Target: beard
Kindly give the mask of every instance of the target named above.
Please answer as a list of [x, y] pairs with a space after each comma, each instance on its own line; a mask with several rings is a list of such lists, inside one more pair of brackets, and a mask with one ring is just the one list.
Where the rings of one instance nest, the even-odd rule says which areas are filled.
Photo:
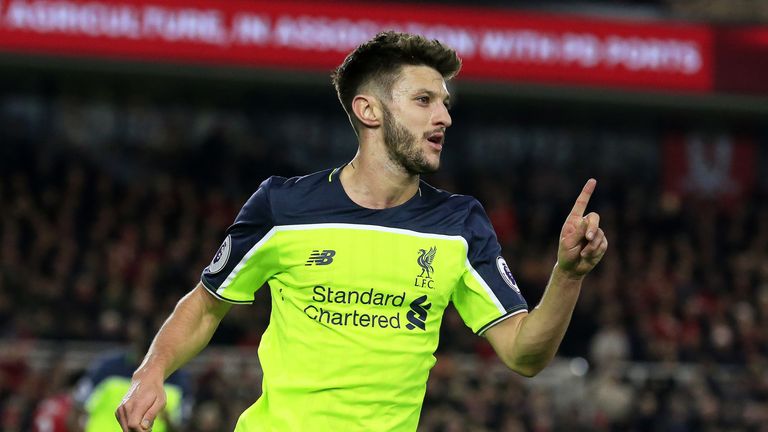
[[395, 119], [391, 112], [386, 106], [382, 104], [382, 108], [384, 112], [383, 127], [383, 137], [390, 160], [404, 169], [408, 174], [415, 175], [428, 174], [436, 172], [439, 168], [440, 160], [433, 164], [427, 159], [420, 145], [420, 138], [412, 133]]

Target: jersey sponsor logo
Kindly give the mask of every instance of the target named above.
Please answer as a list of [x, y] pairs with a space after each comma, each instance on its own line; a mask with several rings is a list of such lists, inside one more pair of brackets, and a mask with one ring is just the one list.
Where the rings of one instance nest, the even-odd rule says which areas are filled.
[[[397, 294], [382, 292], [372, 288], [366, 290], [333, 288], [328, 286], [316, 285], [312, 291], [312, 301], [303, 310], [307, 317], [326, 326], [358, 327], [384, 329], [388, 328], [401, 329], [401, 309], [406, 303], [406, 291]], [[423, 295], [410, 302], [406, 315], [407, 322], [405, 329], [426, 331], [426, 323], [432, 304], [428, 302], [428, 295]]]
[[336, 250], [313, 250], [305, 264], [305, 266], [320, 265], [327, 265], [331, 264], [336, 253]]
[[411, 302], [409, 306], [411, 310], [406, 315], [406, 317], [409, 322], [406, 326], [409, 330], [413, 330], [417, 327], [423, 331], [425, 330], [425, 325], [428, 314], [428, 311], [431, 307], [431, 303], [425, 303], [427, 300], [427, 295], [422, 295]]
[[434, 282], [432, 279], [432, 273], [434, 273], [434, 269], [432, 265], [437, 251], [436, 247], [432, 246], [429, 250], [419, 249], [419, 255], [417, 259], [417, 263], [421, 268], [421, 272], [417, 277], [416, 275], [414, 286], [419, 287], [426, 287], [434, 290]]
[[[393, 313], [388, 309], [402, 307], [405, 301], [406, 293], [394, 294], [380, 292], [372, 288], [365, 290], [359, 290], [353, 289], [347, 290], [318, 285], [313, 288], [312, 304], [307, 305], [304, 309], [304, 313], [311, 319], [325, 325], [345, 326], [375, 328], [390, 328], [397, 329], [401, 328], [400, 312]], [[358, 304], [367, 307], [364, 311], [358, 310]], [[351, 306], [347, 310], [346, 306]]]
[[208, 272], [211, 274], [215, 274], [219, 272], [224, 268], [228, 261], [231, 251], [231, 243], [232, 245], [231, 235], [228, 235], [223, 242], [215, 255], [212, 260], [208, 268]]
[[515, 291], [519, 294], [521, 293], [511, 272], [506, 262], [503, 257], [499, 256], [496, 261], [497, 268], [503, 280]]

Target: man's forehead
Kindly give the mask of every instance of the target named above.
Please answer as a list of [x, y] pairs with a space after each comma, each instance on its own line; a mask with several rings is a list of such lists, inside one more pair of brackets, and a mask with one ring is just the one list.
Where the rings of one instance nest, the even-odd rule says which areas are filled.
[[416, 66], [408, 65], [402, 67], [398, 78], [393, 85], [393, 92], [395, 95], [400, 94], [409, 94], [421, 91], [428, 91], [439, 95], [442, 97], [446, 97], [450, 96], [444, 79], [438, 71], [428, 66]]

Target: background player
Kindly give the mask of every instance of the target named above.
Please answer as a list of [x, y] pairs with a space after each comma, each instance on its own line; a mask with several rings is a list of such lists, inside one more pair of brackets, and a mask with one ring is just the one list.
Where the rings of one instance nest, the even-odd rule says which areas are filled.
[[[82, 425], [83, 432], [99, 432], [120, 431], [120, 426], [114, 422], [113, 412], [114, 406], [118, 404], [130, 386], [131, 376], [149, 345], [148, 324], [139, 318], [132, 318], [127, 325], [129, 345], [126, 349], [107, 354], [93, 362], [79, 382], [74, 395], [76, 409], [79, 414], [77, 424]], [[185, 370], [178, 370], [167, 379], [163, 387], [167, 400], [165, 407], [159, 412], [153, 428], [154, 432], [171, 432], [184, 430], [191, 404], [190, 379]]]

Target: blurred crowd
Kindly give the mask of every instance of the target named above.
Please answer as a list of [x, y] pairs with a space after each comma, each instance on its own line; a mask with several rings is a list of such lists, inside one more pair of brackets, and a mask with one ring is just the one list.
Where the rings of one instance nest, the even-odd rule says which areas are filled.
[[[485, 205], [511, 267], [531, 307], [538, 301], [554, 264], [558, 229], [586, 173], [600, 179], [592, 205], [611, 243], [607, 256], [586, 282], [560, 355], [587, 360], [579, 385], [536, 385], [502, 368], [486, 341], [473, 335], [451, 308], [444, 317], [437, 363], [429, 381], [420, 431], [768, 431], [768, 196], [760, 187], [728, 206], [666, 193], [655, 173], [605, 169], [598, 160], [535, 161], [529, 154], [521, 161], [509, 162], [504, 170], [489, 172], [481, 166], [460, 167], [449, 161], [447, 170], [429, 179], [436, 186], [477, 196]], [[83, 369], [65, 367], [66, 350], [36, 366], [29, 359], [37, 341], [91, 341], [127, 343], [126, 322], [131, 317], [145, 318], [156, 330], [181, 296], [195, 285], [241, 205], [262, 179], [271, 174], [293, 175], [311, 168], [302, 158], [286, 158], [286, 154], [312, 153], [336, 132], [320, 133], [323, 116], [309, 114], [301, 132], [289, 126], [301, 123], [299, 114], [288, 112], [273, 127], [285, 130], [280, 139], [241, 126], [249, 120], [200, 122], [185, 128], [191, 114], [153, 108], [139, 111], [142, 126], [130, 133], [113, 121], [132, 108], [109, 107], [90, 135], [88, 112], [102, 113], [104, 105], [77, 110], [66, 104], [35, 110], [15, 103], [0, 111], [0, 124], [17, 126], [3, 138], [0, 190], [0, 332], [0, 430], [32, 431], [43, 400], [69, 394]], [[259, 372], [236, 360], [217, 357], [196, 369], [194, 376], [194, 407], [187, 431], [230, 431], [238, 414], [259, 396]], [[268, 290], [262, 289], [255, 305], [235, 307], [222, 324], [212, 344], [256, 348], [269, 316]], [[122, 137], [120, 146], [94, 142], [100, 136], [106, 141]], [[224, 362], [235, 362], [235, 369], [218, 367]], [[594, 151], [616, 152], [606, 144]], [[188, 148], [179, 143], [194, 135]]]

